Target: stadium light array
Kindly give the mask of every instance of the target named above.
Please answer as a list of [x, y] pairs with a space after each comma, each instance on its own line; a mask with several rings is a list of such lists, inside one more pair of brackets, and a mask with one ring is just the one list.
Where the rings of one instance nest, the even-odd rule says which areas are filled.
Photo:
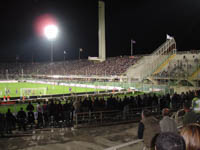
[[47, 39], [51, 41], [51, 62], [53, 62], [53, 40], [57, 37], [58, 33], [58, 27], [55, 25], [47, 25], [44, 29], [44, 33], [47, 38]]
[[58, 34], [58, 27], [54, 25], [47, 25], [44, 29], [44, 33], [47, 38], [47, 39], [52, 40], [56, 38]]

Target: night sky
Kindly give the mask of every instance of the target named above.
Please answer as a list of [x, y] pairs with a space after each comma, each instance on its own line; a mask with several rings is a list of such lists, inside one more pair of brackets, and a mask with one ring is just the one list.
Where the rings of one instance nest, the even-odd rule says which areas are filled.
[[[78, 59], [79, 48], [83, 48], [84, 50], [81, 55], [82, 58], [86, 58], [89, 56], [98, 56], [98, 0], [3, 0], [0, 5], [1, 18], [0, 31], [0, 47], [1, 51], [0, 58], [0, 62], [7, 62], [16, 61], [16, 56], [19, 56], [19, 61], [24, 62], [32, 62], [32, 55], [35, 62], [50, 61], [50, 42], [39, 32], [38, 27], [39, 22], [45, 17], [51, 19], [45, 19], [56, 22], [60, 30], [58, 38], [54, 41], [54, 61], [62, 61], [64, 57], [63, 52], [67, 50], [66, 59]], [[134, 48], [134, 54], [149, 54], [164, 42], [167, 34], [175, 37], [177, 44], [178, 51], [196, 49], [200, 49], [200, 0], [190, 0], [136, 0], [128, 1], [106, 0], [106, 28], [107, 50], [107, 57], [125, 55], [130, 55], [130, 40], [132, 39], [136, 41]]]

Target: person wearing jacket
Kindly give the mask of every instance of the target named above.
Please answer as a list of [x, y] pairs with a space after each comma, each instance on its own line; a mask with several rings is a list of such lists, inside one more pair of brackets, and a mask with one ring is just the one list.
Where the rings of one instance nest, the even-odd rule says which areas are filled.
[[160, 125], [161, 132], [169, 132], [178, 133], [177, 125], [175, 121], [176, 120], [174, 120], [169, 117], [170, 111], [168, 108], [164, 108], [162, 111], [163, 118], [162, 119], [159, 123]]
[[160, 132], [160, 128], [158, 120], [152, 116], [151, 117], [151, 113], [147, 110], [143, 110], [141, 114], [142, 119], [140, 123], [139, 122], [138, 134], [138, 138], [143, 138], [145, 146], [145, 149], [152, 149], [155, 145], [155, 138]]

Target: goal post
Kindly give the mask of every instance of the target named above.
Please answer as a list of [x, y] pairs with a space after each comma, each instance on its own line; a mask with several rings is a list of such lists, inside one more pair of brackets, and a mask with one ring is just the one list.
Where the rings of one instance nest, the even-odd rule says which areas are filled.
[[20, 91], [20, 95], [21, 97], [26, 96], [37, 96], [46, 95], [47, 89], [48, 88], [21, 88]]

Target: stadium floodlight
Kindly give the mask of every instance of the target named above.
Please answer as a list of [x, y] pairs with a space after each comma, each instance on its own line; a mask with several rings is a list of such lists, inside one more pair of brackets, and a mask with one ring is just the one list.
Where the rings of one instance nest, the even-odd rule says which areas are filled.
[[53, 40], [57, 37], [58, 33], [58, 27], [55, 25], [47, 25], [44, 29], [44, 33], [47, 38], [47, 39], [51, 41], [51, 62], [53, 62]]
[[56, 38], [58, 33], [58, 27], [54, 25], [47, 25], [44, 29], [44, 33], [46, 37], [50, 40], [52, 40]]

